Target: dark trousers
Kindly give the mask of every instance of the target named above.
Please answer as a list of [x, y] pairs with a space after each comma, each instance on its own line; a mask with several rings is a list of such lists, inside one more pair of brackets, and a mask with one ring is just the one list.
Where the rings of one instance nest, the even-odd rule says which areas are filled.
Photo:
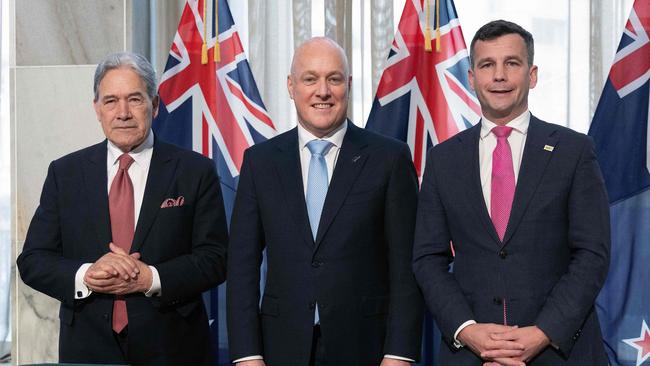
[[123, 359], [124, 359], [124, 364], [128, 364], [128, 326], [127, 326], [119, 333], [117, 333], [113, 332], [116, 341], [121, 351]]
[[314, 328], [312, 340], [312, 345], [309, 366], [327, 366], [326, 357], [326, 352], [319, 325], [315, 325]]

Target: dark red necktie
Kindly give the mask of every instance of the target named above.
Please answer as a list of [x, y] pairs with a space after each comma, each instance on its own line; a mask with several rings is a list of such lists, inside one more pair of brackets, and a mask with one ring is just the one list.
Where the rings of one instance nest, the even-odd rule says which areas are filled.
[[[128, 170], [134, 159], [129, 155], [125, 153], [119, 157], [119, 166], [118, 171], [113, 179], [109, 193], [109, 205], [112, 239], [114, 244], [122, 248], [128, 253], [130, 252], [134, 234], [134, 201], [133, 184], [128, 174]], [[123, 298], [116, 296], [113, 307], [112, 327], [115, 332], [119, 333], [125, 328], [128, 323], [126, 304]]]
[[515, 182], [511, 148], [507, 139], [512, 131], [512, 127], [498, 126], [491, 130], [497, 138], [497, 144], [493, 152], [492, 163], [491, 188], [491, 218], [500, 239], [503, 241], [510, 214], [515, 190]]

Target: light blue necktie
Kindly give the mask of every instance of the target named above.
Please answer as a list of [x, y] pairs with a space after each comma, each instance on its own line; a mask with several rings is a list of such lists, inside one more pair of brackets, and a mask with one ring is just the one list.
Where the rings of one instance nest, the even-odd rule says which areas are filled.
[[331, 142], [323, 140], [312, 140], [306, 145], [312, 155], [310, 161], [308, 173], [306, 201], [309, 219], [314, 240], [316, 238], [320, 219], [324, 203], [328, 188], [328, 176], [327, 165], [324, 156], [332, 145]]
[[[316, 239], [320, 219], [324, 203], [328, 188], [328, 178], [327, 165], [324, 156], [332, 145], [331, 142], [323, 140], [312, 140], [306, 145], [311, 153], [310, 163], [308, 172], [306, 201], [309, 219], [312, 232], [313, 238]], [[316, 304], [314, 318], [314, 324], [319, 324], [319, 317], [318, 304]]]

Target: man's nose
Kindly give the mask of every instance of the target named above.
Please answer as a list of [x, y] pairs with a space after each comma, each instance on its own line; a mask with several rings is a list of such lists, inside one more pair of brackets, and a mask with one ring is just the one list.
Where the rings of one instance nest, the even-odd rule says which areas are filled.
[[131, 117], [131, 114], [130, 107], [127, 100], [119, 100], [117, 106], [117, 117], [121, 119], [127, 119]]
[[316, 93], [317, 96], [324, 99], [328, 98], [331, 94], [331, 91], [328, 83], [327, 80], [320, 80], [318, 83]]
[[494, 73], [493, 77], [495, 81], [502, 81], [506, 79], [505, 65], [496, 64], [496, 65], [494, 69]]

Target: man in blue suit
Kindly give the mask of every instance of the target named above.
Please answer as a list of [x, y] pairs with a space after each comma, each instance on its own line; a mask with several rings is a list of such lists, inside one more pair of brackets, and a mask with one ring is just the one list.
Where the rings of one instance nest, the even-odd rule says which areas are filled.
[[[421, 341], [422, 301], [410, 267], [418, 185], [409, 150], [405, 144], [356, 127], [346, 118], [351, 77], [344, 51], [332, 40], [323, 37], [311, 39], [296, 49], [288, 81], [289, 94], [295, 103], [299, 123], [297, 127], [268, 141], [249, 148], [245, 153], [231, 225], [231, 241], [229, 247], [227, 300], [230, 358], [238, 365], [301, 366], [314, 365], [349, 366], [406, 365], [419, 358]], [[268, 259], [264, 293], [260, 300], [260, 268], [264, 248]]]
[[[531, 115], [527, 105], [528, 92], [537, 83], [537, 67], [533, 65], [533, 39], [530, 33], [514, 23], [500, 20], [489, 23], [478, 30], [471, 44], [469, 80], [478, 97], [483, 112], [480, 123], [429, 150], [419, 199], [414, 249], [413, 268], [429, 309], [434, 315], [448, 346], [442, 348], [440, 359], [441, 365], [560, 365], [583, 366], [607, 365], [594, 303], [607, 273], [610, 247], [608, 203], [600, 170], [590, 138], [566, 128], [544, 122]], [[453, 271], [448, 271], [453, 260]]]
[[43, 189], [40, 202], [29, 228], [23, 250], [17, 262], [23, 281], [33, 288], [61, 301], [60, 313], [59, 358], [61, 362], [152, 365], [212, 365], [208, 321], [201, 297], [202, 292], [225, 280], [227, 230], [219, 182], [213, 162], [201, 155], [166, 144], [154, 137], [150, 126], [159, 106], [153, 67], [141, 56], [129, 53], [110, 54], [98, 64], [95, 74], [94, 107], [107, 140], [51, 162]]

